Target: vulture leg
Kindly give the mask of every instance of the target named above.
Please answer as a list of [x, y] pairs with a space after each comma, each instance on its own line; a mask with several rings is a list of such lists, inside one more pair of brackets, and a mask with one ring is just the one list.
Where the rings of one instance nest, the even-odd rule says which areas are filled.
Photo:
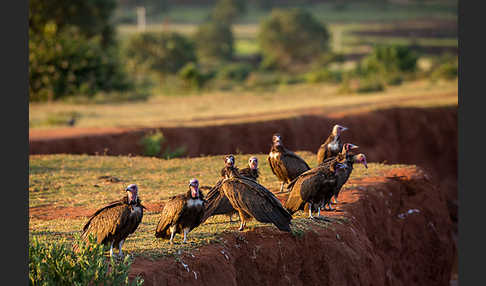
[[183, 238], [183, 243], [186, 243], [187, 241], [187, 235], [189, 231], [189, 228], [184, 228], [183, 232], [184, 240]]
[[312, 213], [312, 205], [313, 204], [309, 203], [309, 218], [313, 218]]
[[283, 183], [282, 181], [281, 185], [280, 192], [283, 192], [284, 181]]
[[320, 217], [321, 207], [319, 204], [318, 211], [318, 217]]
[[173, 244], [173, 239], [175, 234], [176, 228], [176, 226], [172, 226], [171, 228], [170, 226], [171, 235], [170, 240], [170, 244]]
[[122, 257], [123, 257], [122, 246], [124, 242], [124, 240], [123, 240], [119, 242], [119, 256]]
[[243, 231], [244, 227], [245, 229], [246, 224], [246, 220], [245, 215], [242, 211], [237, 211], [239, 212], [240, 222], [240, 226], [239, 231]]
[[111, 242], [110, 251], [110, 256], [113, 256], [113, 247], [114, 241]]

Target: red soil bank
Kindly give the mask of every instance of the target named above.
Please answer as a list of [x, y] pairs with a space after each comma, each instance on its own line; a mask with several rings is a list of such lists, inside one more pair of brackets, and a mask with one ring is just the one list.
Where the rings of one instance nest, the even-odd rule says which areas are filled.
[[347, 285], [448, 285], [451, 275], [453, 260], [456, 251], [452, 236], [452, 225], [443, 193], [435, 186], [421, 170], [399, 169], [390, 172], [385, 177], [369, 178], [353, 182], [359, 187], [344, 191], [340, 197], [342, 202], [338, 207], [342, 212], [332, 213], [346, 218], [343, 223], [333, 222], [328, 229], [314, 225], [300, 237], [281, 232], [273, 227], [266, 227], [240, 232], [235, 232], [224, 235], [222, 243], [205, 246], [176, 258], [167, 258], [152, 260], [138, 257], [132, 266], [130, 278], [140, 275], [145, 279], [144, 285]]

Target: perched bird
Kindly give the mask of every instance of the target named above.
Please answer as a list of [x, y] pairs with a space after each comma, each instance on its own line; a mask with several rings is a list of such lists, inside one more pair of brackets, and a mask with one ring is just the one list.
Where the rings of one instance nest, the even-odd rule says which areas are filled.
[[238, 212], [240, 219], [240, 226], [239, 230], [241, 231], [245, 228], [247, 220], [253, 218], [260, 222], [269, 223], [273, 223], [280, 231], [290, 231], [290, 224], [292, 217], [283, 207], [279, 200], [267, 189], [253, 180], [242, 176], [234, 169], [229, 169], [231, 168], [226, 166], [228, 177], [222, 181], [219, 187], [219, 195], [209, 202], [206, 211], [205, 216], [211, 216], [215, 210], [219, 208], [220, 201], [226, 198], [234, 209]]
[[[89, 218], [88, 222], [84, 225], [81, 237], [86, 243], [90, 234], [94, 235], [99, 243], [106, 245], [110, 245], [110, 256], [113, 256], [113, 247], [118, 248], [119, 250], [119, 256], [123, 256], [122, 250], [122, 246], [126, 238], [135, 231], [142, 220], [144, 207], [138, 195], [138, 188], [136, 184], [131, 184], [125, 189], [127, 193], [122, 199], [113, 202], [98, 210]], [[75, 250], [79, 249], [76, 245]]]
[[[206, 190], [209, 187], [209, 191], [206, 197], [207, 204], [205, 204], [205, 211], [201, 223], [205, 222], [208, 218], [214, 215], [228, 215], [230, 222], [232, 222], [232, 216], [237, 213], [227, 198], [225, 197], [219, 199], [220, 193], [220, 188], [222, 181], [230, 176], [230, 171], [235, 171], [233, 172], [239, 173], [238, 168], [234, 167], [235, 159], [233, 155], [229, 155], [225, 157], [225, 166], [221, 171], [221, 177], [212, 188], [208, 186], [204, 186]], [[212, 202], [218, 198], [218, 206], [213, 206]], [[207, 212], [207, 208], [211, 205], [213, 209], [211, 213]]]
[[342, 148], [343, 144], [341, 140], [341, 132], [347, 130], [348, 128], [336, 124], [333, 128], [331, 133], [324, 143], [320, 146], [317, 152], [317, 164], [321, 163], [328, 158], [333, 157], [338, 155]]
[[275, 134], [272, 138], [272, 146], [270, 152], [268, 156], [268, 161], [272, 171], [275, 176], [282, 182], [281, 185], [280, 192], [282, 192], [284, 184], [288, 184], [297, 177], [304, 172], [310, 169], [308, 165], [305, 160], [289, 150], [285, 148], [282, 142], [280, 134]]
[[299, 210], [303, 210], [307, 202], [309, 205], [309, 218], [313, 218], [312, 214], [313, 206], [317, 206], [318, 210], [318, 216], [320, 216], [320, 207], [328, 202], [332, 196], [338, 182], [338, 178], [343, 175], [346, 165], [335, 160], [333, 163], [325, 165], [320, 165], [303, 173], [289, 184], [290, 192], [288, 199], [284, 205], [287, 210], [292, 214]]
[[243, 176], [254, 180], [257, 181], [259, 176], [258, 163], [258, 158], [256, 157], [250, 157], [248, 163], [249, 167], [239, 170], [239, 173]]
[[[353, 170], [353, 167], [354, 163], [362, 163], [366, 169], [367, 167], [368, 169], [367, 164], [366, 157], [365, 155], [361, 153], [356, 155], [354, 155], [347, 153], [343, 162], [345, 163], [347, 167], [343, 175], [339, 177], [338, 182], [336, 188], [333, 193], [333, 198], [335, 198], [335, 203], [338, 203], [338, 196], [341, 189], [345, 183], [346, 183], [350, 176]], [[328, 208], [324, 207], [325, 210], [334, 210], [331, 206], [331, 202], [330, 200], [327, 204]], [[345, 148], [344, 146], [343, 149]]]
[[156, 228], [155, 237], [160, 238], [170, 238], [170, 244], [172, 244], [176, 233], [183, 234], [183, 243], [187, 243], [187, 234], [200, 224], [202, 216], [204, 212], [204, 202], [205, 204], [204, 196], [199, 189], [199, 183], [197, 179], [194, 178], [189, 181], [189, 189], [185, 194], [181, 194], [171, 197], [164, 207], [162, 211], [161, 217]]

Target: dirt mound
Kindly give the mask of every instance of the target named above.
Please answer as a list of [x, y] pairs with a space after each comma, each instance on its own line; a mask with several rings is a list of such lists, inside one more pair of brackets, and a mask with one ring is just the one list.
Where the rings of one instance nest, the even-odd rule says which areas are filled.
[[343, 191], [339, 208], [343, 211], [333, 214], [334, 221], [325, 227], [319, 222], [310, 222], [306, 231], [296, 235], [280, 232], [271, 226], [240, 232], [233, 232], [224, 235], [221, 243], [209, 245], [176, 257], [154, 260], [137, 257], [131, 269], [131, 278], [140, 275], [145, 279], [145, 285], [417, 285], [445, 285], [449, 283], [455, 250], [452, 234], [452, 227], [444, 195], [428, 178], [422, 170], [413, 171], [397, 169], [380, 178], [369, 178], [356, 183], [360, 186]]

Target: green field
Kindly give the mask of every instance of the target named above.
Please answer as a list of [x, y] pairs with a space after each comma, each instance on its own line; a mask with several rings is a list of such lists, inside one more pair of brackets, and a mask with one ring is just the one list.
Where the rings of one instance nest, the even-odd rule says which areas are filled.
[[[131, 183], [138, 183], [140, 196], [144, 205], [159, 204], [173, 195], [185, 192], [190, 178], [195, 177], [199, 179], [201, 185], [213, 185], [218, 179], [224, 156], [212, 156], [189, 159], [175, 159], [167, 160], [144, 157], [69, 155], [31, 155], [29, 159], [29, 208], [40, 208], [46, 211], [53, 208], [66, 207], [73, 209], [94, 211], [124, 194], [124, 188]], [[226, 216], [215, 216], [189, 234], [189, 243], [170, 246], [166, 240], [156, 240], [154, 236], [155, 227], [160, 217], [159, 213], [150, 209], [144, 213], [143, 220], [137, 231], [127, 239], [124, 249], [125, 253], [154, 257], [173, 254], [219, 240], [220, 234], [237, 231], [238, 223], [230, 224]], [[31, 213], [29, 220], [29, 237], [35, 236], [50, 241], [61, 241], [65, 238], [69, 243], [86, 222], [86, 218], [59, 218], [48, 220], [34, 218]], [[246, 154], [236, 156], [236, 165], [241, 167], [245, 165], [249, 156], [257, 156], [260, 162], [261, 184], [271, 190], [278, 190], [280, 185], [266, 162], [267, 154]], [[372, 163], [367, 170], [362, 166], [356, 166], [352, 174], [351, 180], [367, 177], [379, 176], [385, 171], [395, 167], [414, 168], [413, 166], [397, 165], [388, 165]], [[332, 228], [332, 222], [311, 222], [306, 219], [306, 214], [299, 212], [294, 215], [293, 228], [294, 232], [304, 231], [309, 223]], [[312, 166], [316, 164], [315, 154], [308, 152], [296, 152]], [[249, 230], [262, 226], [272, 226], [252, 220], [248, 225]], [[99, 178], [107, 175], [116, 177], [122, 181], [113, 183]], [[335, 222], [339, 222], [341, 218], [333, 216]], [[348, 183], [345, 188], [356, 187]], [[176, 236], [176, 242], [180, 242], [180, 236]]]

